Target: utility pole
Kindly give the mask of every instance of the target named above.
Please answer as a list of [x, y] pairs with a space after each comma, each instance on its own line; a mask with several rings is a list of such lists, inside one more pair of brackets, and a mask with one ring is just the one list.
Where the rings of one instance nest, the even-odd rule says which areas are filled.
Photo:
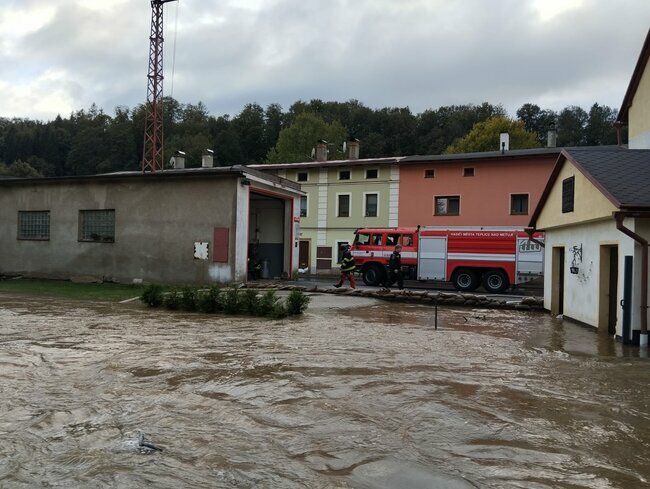
[[142, 166], [142, 172], [154, 172], [163, 170], [163, 114], [162, 110], [163, 78], [163, 5], [174, 0], [150, 0], [152, 12], [150, 42], [147, 97]]

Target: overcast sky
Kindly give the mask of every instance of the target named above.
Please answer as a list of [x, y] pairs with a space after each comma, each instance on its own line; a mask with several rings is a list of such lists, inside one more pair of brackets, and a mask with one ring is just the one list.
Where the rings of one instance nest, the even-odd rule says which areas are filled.
[[[414, 113], [444, 105], [488, 102], [503, 105], [511, 116], [526, 101], [555, 110], [574, 104], [587, 109], [595, 102], [615, 108], [620, 105], [650, 25], [650, 0], [182, 0], [165, 4], [165, 92], [184, 104], [204, 102], [212, 115], [237, 114], [246, 103], [279, 103], [286, 111], [295, 100], [347, 101], [354, 98], [373, 108], [409, 106]], [[132, 107], [146, 99], [148, 57], [151, 10], [149, 0], [0, 0], [0, 116], [48, 120], [96, 104], [111, 115], [117, 105]]]

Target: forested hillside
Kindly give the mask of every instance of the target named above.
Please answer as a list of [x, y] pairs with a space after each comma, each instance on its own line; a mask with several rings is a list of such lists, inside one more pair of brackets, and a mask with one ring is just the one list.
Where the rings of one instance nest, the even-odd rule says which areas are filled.
[[[264, 108], [254, 103], [246, 105], [238, 115], [211, 116], [203, 104], [182, 104], [171, 98], [164, 98], [165, 162], [177, 149], [187, 152], [186, 167], [200, 166], [202, 152], [207, 148], [213, 149], [217, 166], [271, 162], [309, 161], [311, 148], [317, 139], [325, 139], [331, 143], [329, 159], [343, 158], [342, 142], [351, 136], [361, 140], [361, 158], [444, 153], [455, 142], [471, 131], [474, 125], [496, 117], [509, 118], [502, 106], [492, 104], [447, 106], [414, 114], [407, 108], [390, 108], [372, 109], [355, 100], [345, 102], [297, 101], [285, 112], [277, 103]], [[144, 120], [144, 105], [135, 108], [117, 107], [111, 116], [94, 105], [88, 109], [72, 113], [68, 118], [58, 117], [51, 121], [0, 118], [0, 173], [18, 176], [60, 176], [90, 174], [139, 169], [143, 142]], [[531, 145], [545, 145], [548, 127], [553, 123], [557, 127], [557, 146], [570, 146], [616, 144], [616, 132], [612, 126], [617, 110], [595, 104], [588, 111], [576, 106], [567, 107], [559, 112], [544, 110], [533, 104], [525, 104], [517, 111], [515, 120], [522, 121], [525, 129], [534, 134]]]

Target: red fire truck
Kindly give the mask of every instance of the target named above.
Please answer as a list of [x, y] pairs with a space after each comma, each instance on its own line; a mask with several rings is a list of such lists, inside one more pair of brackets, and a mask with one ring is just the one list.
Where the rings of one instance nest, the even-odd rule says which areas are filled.
[[535, 233], [532, 241], [523, 229], [492, 227], [416, 227], [396, 228], [364, 228], [356, 230], [352, 250], [357, 267], [367, 285], [386, 284], [388, 259], [398, 243], [402, 245], [401, 260], [405, 277], [421, 280], [437, 280], [450, 281], [458, 291], [473, 291], [481, 285], [490, 293], [500, 293], [512, 285], [526, 282], [543, 275], [543, 233]]

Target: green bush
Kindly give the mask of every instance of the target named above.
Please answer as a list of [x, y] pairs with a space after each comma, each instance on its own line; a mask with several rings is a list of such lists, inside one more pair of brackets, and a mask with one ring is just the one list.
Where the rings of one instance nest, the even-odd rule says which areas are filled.
[[177, 310], [181, 308], [182, 297], [177, 289], [173, 289], [164, 297], [164, 304], [167, 309], [173, 310]]
[[301, 291], [295, 290], [290, 293], [285, 302], [285, 305], [288, 315], [296, 315], [304, 313], [310, 301], [310, 297], [309, 297]]
[[240, 298], [239, 289], [233, 286], [227, 289], [223, 295], [223, 309], [225, 313], [232, 314], [236, 314], [240, 312]]
[[277, 302], [279, 303], [275, 303], [269, 315], [273, 318], [276, 319], [281, 319], [287, 317], [289, 314], [284, 304]]
[[257, 291], [252, 289], [245, 289], [241, 295], [240, 294], [239, 307], [242, 313], [247, 313], [251, 315], [259, 315], [259, 300]]
[[197, 310], [206, 313], [214, 313], [220, 310], [221, 308], [220, 300], [221, 290], [218, 286], [213, 286], [208, 290], [197, 294], [196, 300], [197, 306]]
[[181, 309], [188, 311], [196, 311], [197, 307], [196, 300], [197, 292], [195, 288], [189, 287], [184, 287], [182, 290], [182, 295], [181, 299], [180, 304]]
[[271, 316], [278, 300], [275, 290], [267, 290], [262, 296], [259, 300], [258, 305], [258, 314], [261, 316]]
[[162, 285], [152, 284], [146, 287], [143, 292], [140, 298], [147, 306], [152, 307], [160, 307], [164, 302], [163, 289]]

